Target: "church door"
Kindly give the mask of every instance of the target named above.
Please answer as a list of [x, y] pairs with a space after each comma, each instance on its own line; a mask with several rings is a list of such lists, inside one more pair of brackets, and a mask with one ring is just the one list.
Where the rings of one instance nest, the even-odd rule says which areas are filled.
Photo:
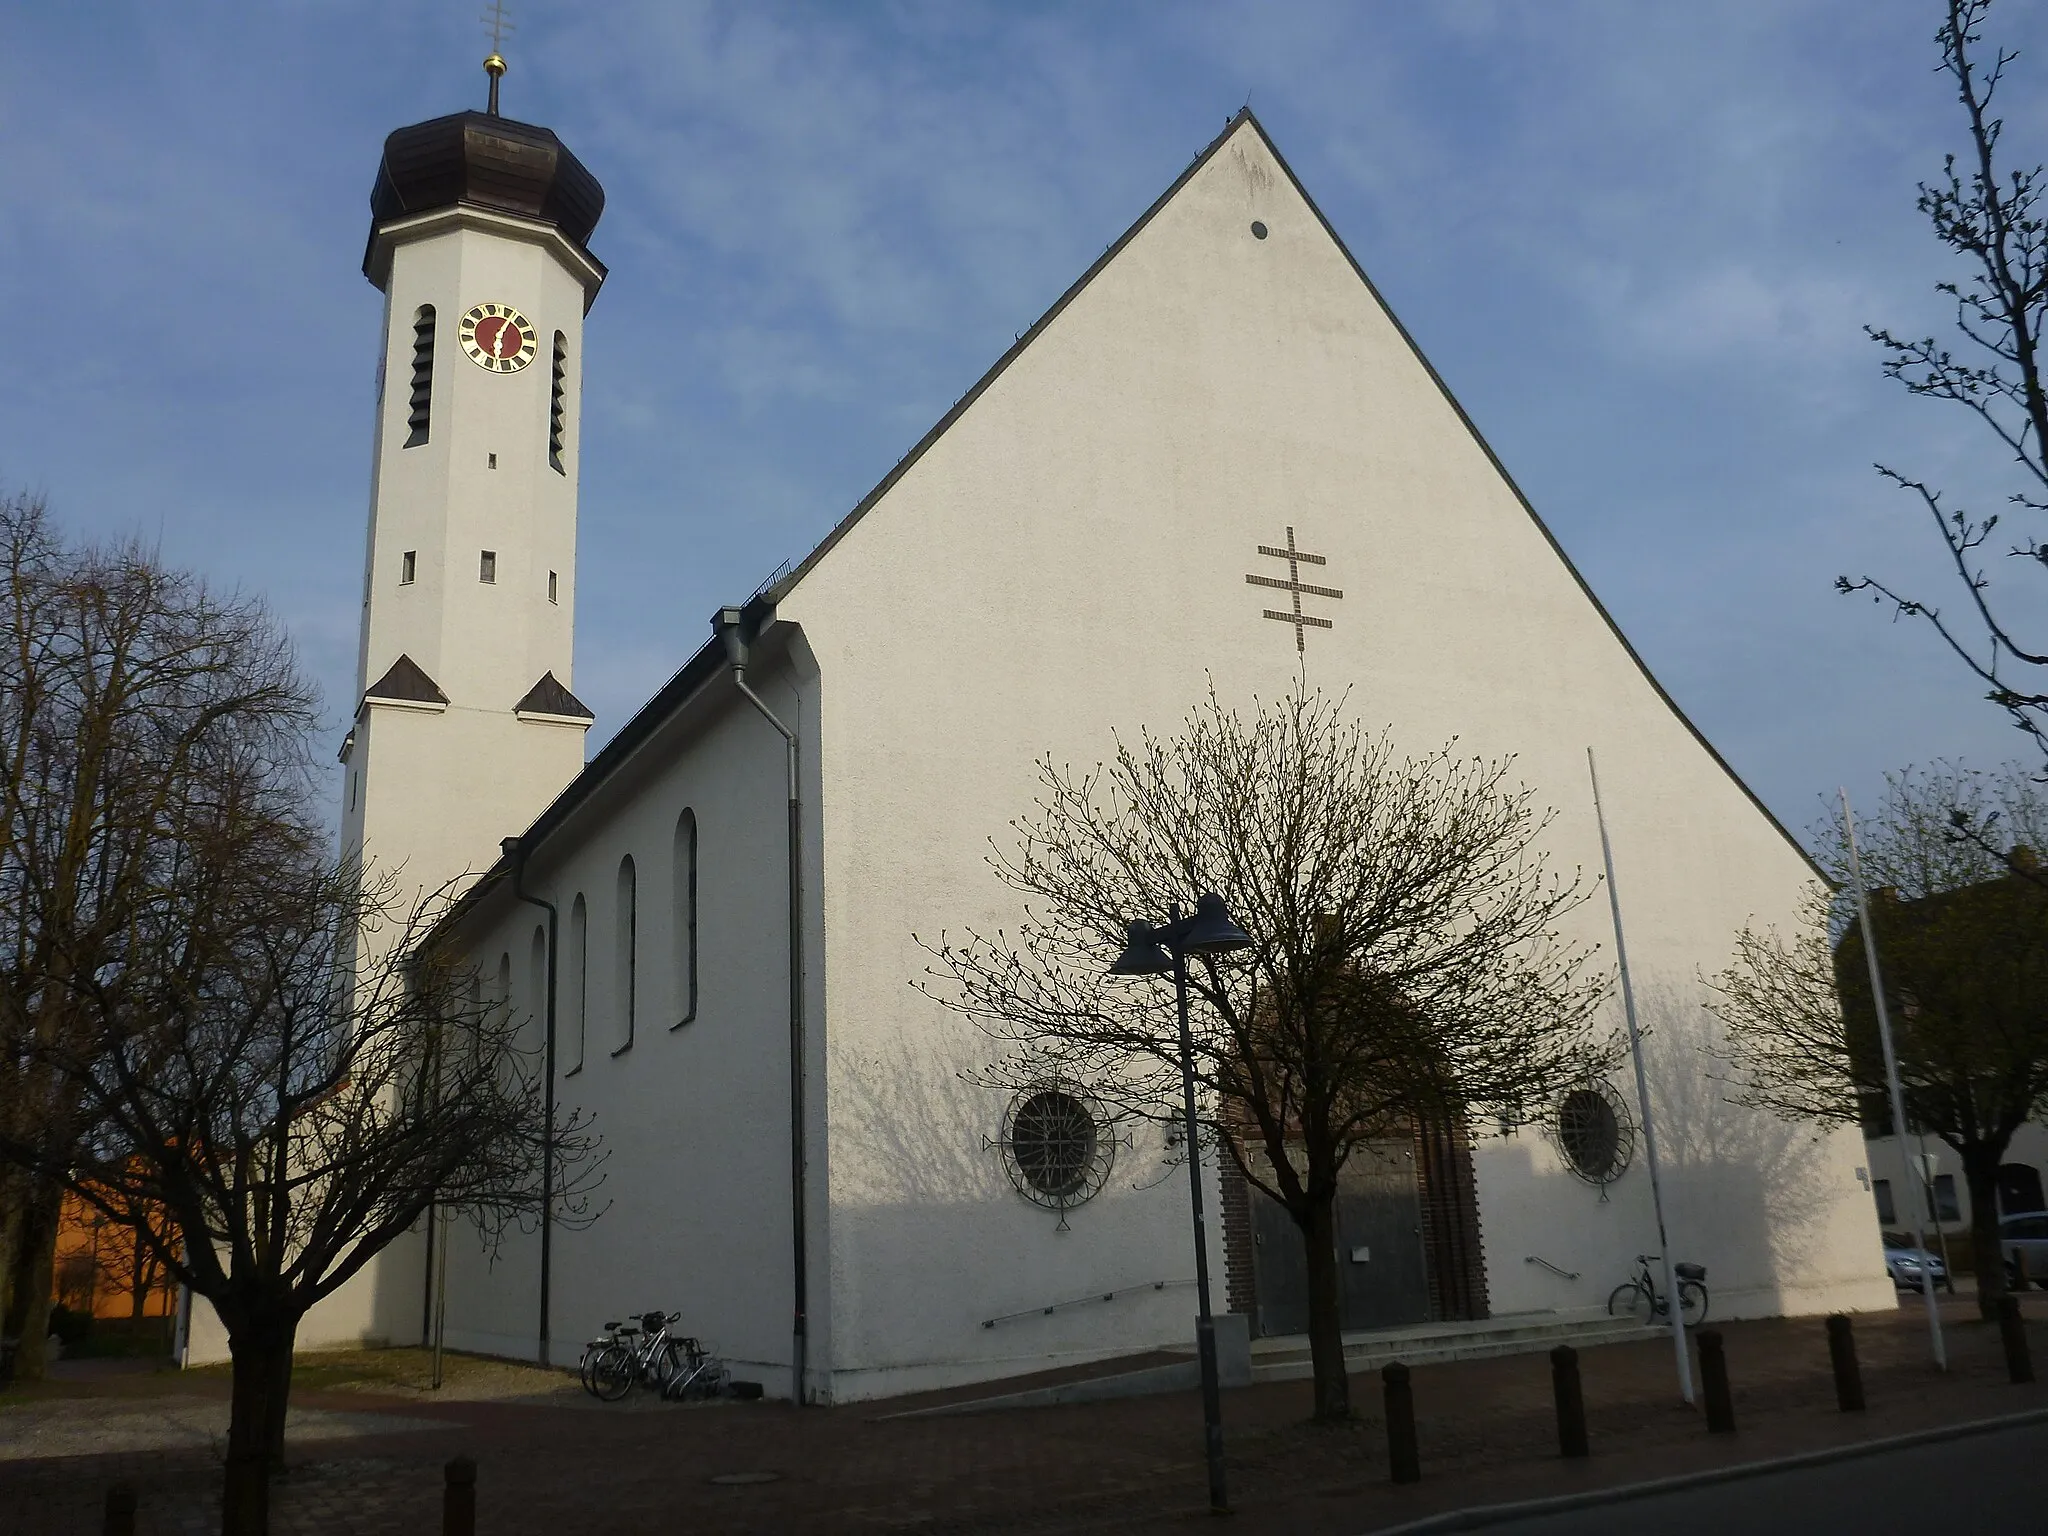
[[[1359, 1149], [1340, 1174], [1337, 1205], [1338, 1273], [1341, 1326], [1348, 1331], [1386, 1328], [1430, 1320], [1430, 1302], [1422, 1212], [1412, 1142], [1394, 1139]], [[1258, 1331], [1263, 1336], [1304, 1333], [1308, 1324], [1306, 1255], [1300, 1230], [1279, 1203], [1254, 1191], [1251, 1196]]]

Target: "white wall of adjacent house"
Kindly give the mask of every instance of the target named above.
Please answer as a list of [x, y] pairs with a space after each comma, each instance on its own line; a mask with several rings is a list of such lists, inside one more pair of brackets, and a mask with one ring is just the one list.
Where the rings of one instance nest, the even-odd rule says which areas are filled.
[[[1793, 923], [1810, 871], [1799, 853], [1659, 695], [1261, 139], [1243, 125], [780, 599], [779, 616], [802, 625], [822, 672], [821, 715], [835, 1373], [875, 1390], [1188, 1337], [1188, 1298], [1049, 1318], [992, 1340], [980, 1317], [1181, 1270], [1187, 1243], [1181, 1194], [1120, 1186], [1056, 1231], [1006, 1191], [985, 1146], [1003, 1106], [959, 1078], [988, 1048], [973, 1029], [908, 985], [929, 963], [915, 936], [1015, 925], [1018, 901], [989, 875], [983, 855], [1032, 804], [1037, 760], [1093, 765], [1144, 730], [1171, 732], [1211, 685], [1228, 706], [1277, 697], [1304, 676], [1406, 747], [1507, 755], [1556, 815], [1543, 844], [1559, 868], [1598, 872], [1601, 851], [1587, 781], [1586, 748], [1599, 753], [1663, 1139], [1672, 1244], [1709, 1270], [1720, 1315], [1889, 1305], [1856, 1134], [1788, 1126], [1724, 1102], [1699, 977], [1722, 967], [1745, 920]], [[1656, 1239], [1642, 1161], [1604, 1193], [1568, 1175], [1544, 1136], [1483, 1140], [1476, 1171], [1493, 1311], [1594, 1310]], [[1246, 575], [1285, 576], [1289, 528], [1298, 547], [1327, 557], [1303, 576], [1344, 596], [1301, 600], [1334, 627], [1306, 630], [1262, 616], [1291, 602]], [[1613, 953], [1604, 895], [1596, 889], [1568, 931]], [[1570, 1282], [1523, 1260], [1534, 1253], [1580, 1273]]]
[[[1959, 1153], [1932, 1133], [1901, 1138], [1892, 1135], [1868, 1138], [1865, 1142], [1873, 1201], [1885, 1230], [1911, 1230], [1916, 1195], [1929, 1230], [1938, 1227], [1950, 1235], [1951, 1245], [1969, 1231], [1974, 1209]], [[2048, 1185], [2048, 1127], [2032, 1120], [2018, 1127], [2003, 1159], [2002, 1167], [2029, 1170], [2013, 1181], [2013, 1199], [2000, 1201], [2001, 1216], [2042, 1208], [2030, 1202]], [[1933, 1159], [1928, 1171], [1923, 1172], [1922, 1157]], [[1933, 1210], [1926, 1204], [1932, 1194]]]

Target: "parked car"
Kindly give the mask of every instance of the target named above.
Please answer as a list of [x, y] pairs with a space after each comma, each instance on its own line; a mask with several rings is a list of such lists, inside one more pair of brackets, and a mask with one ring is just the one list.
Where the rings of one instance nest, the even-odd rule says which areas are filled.
[[1915, 1245], [1910, 1235], [1899, 1233], [1884, 1233], [1884, 1266], [1895, 1287], [1900, 1289], [1919, 1290], [1923, 1283], [1923, 1269], [1935, 1285], [1953, 1292], [1953, 1283], [1940, 1256]]
[[2023, 1280], [2038, 1284], [2048, 1284], [2048, 1212], [2027, 1212], [2005, 1216], [2000, 1223], [2000, 1249], [2005, 1258], [2008, 1284], [2015, 1289], [2020, 1288]]

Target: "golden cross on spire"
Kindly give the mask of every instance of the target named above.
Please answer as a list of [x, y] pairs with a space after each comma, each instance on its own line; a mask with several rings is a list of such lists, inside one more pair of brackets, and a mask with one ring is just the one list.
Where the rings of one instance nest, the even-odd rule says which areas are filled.
[[491, 51], [483, 64], [490, 81], [488, 110], [491, 115], [499, 115], [499, 80], [506, 71], [507, 65], [500, 51], [505, 36], [517, 29], [506, 14], [502, 0], [491, 0], [490, 6], [479, 19], [490, 30]]

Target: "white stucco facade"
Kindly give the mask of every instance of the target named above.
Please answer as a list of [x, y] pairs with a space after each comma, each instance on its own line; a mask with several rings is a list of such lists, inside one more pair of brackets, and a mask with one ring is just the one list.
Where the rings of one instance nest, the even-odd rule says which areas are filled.
[[[840, 1400], [921, 1389], [1187, 1341], [1193, 1308], [1186, 1186], [1156, 1138], [1136, 1136], [1101, 1195], [1058, 1219], [1018, 1197], [991, 1146], [1006, 1104], [963, 1080], [987, 1044], [913, 986], [928, 964], [916, 936], [1015, 923], [1015, 902], [983, 860], [1032, 800], [1037, 761], [1096, 763], [1143, 728], [1170, 733], [1210, 686], [1230, 706], [1277, 697], [1305, 676], [1408, 749], [1507, 754], [1556, 816], [1546, 838], [1559, 865], [1599, 868], [1585, 752], [1598, 752], [1663, 1142], [1670, 1223], [1679, 1255], [1707, 1264], [1720, 1317], [1889, 1306], [1859, 1137], [1773, 1123], [1722, 1101], [1699, 975], [1722, 967], [1744, 922], [1793, 923], [1810, 867], [1659, 690], [1246, 113], [799, 569], [748, 606], [748, 682], [801, 739], [804, 1242], [809, 1396]], [[710, 642], [527, 830], [518, 884], [559, 914], [555, 1055], [561, 1099], [592, 1113], [610, 1151], [598, 1220], [554, 1231], [548, 1326], [558, 1363], [606, 1318], [664, 1305], [777, 1395], [789, 1392], [795, 1293], [784, 747]], [[1570, 1176], [1542, 1134], [1474, 1127], [1477, 1199], [1491, 1313], [1593, 1312], [1656, 1238], [1642, 1160], [1604, 1193]], [[538, 1237], [522, 1233], [490, 1257], [458, 1236], [450, 1252], [448, 1343], [531, 1358], [541, 1333]], [[517, 897], [508, 860], [475, 891], [456, 928], [486, 976], [508, 961], [514, 1008], [543, 1019], [550, 977], [532, 958], [545, 913]], [[421, 806], [464, 786], [466, 761], [434, 766], [425, 710], [372, 724], [417, 764]], [[1343, 596], [1303, 596], [1310, 629], [1265, 616], [1291, 601], [1246, 576], [1286, 577], [1289, 542], [1326, 560], [1303, 575]], [[1596, 900], [1573, 914], [1574, 935], [1612, 951], [1605, 906]], [[620, 868], [633, 861], [631, 946]], [[476, 823], [479, 848], [519, 827]], [[694, 886], [679, 824], [696, 826]]]

